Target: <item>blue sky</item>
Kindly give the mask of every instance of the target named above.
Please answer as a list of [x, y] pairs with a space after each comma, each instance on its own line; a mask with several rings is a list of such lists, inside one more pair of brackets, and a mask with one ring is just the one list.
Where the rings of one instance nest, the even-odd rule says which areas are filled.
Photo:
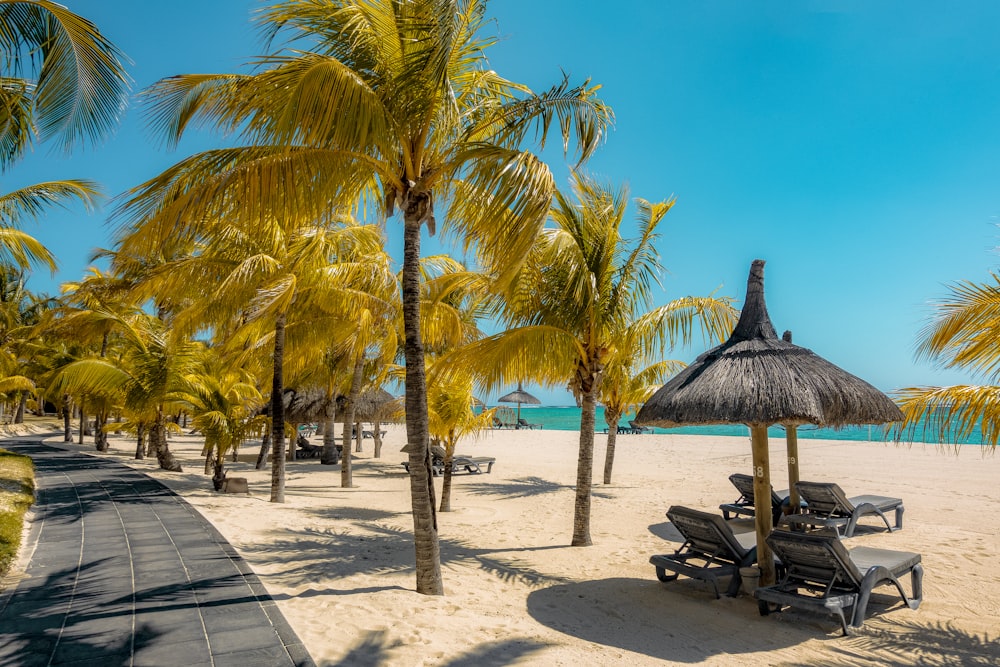
[[[1000, 94], [1000, 2], [804, 1], [747, 2], [646, 0], [610, 4], [585, 0], [497, 0], [490, 4], [491, 28], [503, 39], [489, 54], [494, 70], [539, 91], [557, 82], [564, 70], [575, 83], [590, 77], [616, 112], [616, 126], [587, 169], [613, 182], [629, 182], [632, 195], [658, 201], [675, 195], [678, 202], [661, 226], [660, 254], [667, 271], [659, 301], [716, 291], [742, 301], [748, 268], [755, 257], [767, 260], [765, 287], [770, 313], [778, 331], [791, 328], [796, 342], [887, 391], [913, 384], [953, 384], [972, 380], [913, 358], [917, 336], [947, 284], [960, 280], [985, 281], [998, 262], [1000, 123], [995, 122]], [[91, 19], [131, 57], [135, 92], [171, 74], [234, 71], [261, 51], [250, 19], [256, 0], [176, 0], [170, 3], [127, 0], [64, 0], [71, 9]], [[114, 139], [67, 157], [43, 147], [3, 177], [4, 190], [55, 178], [92, 178], [113, 196], [153, 176], [189, 153], [218, 145], [219, 140], [198, 134], [170, 154], [146, 131], [133, 104]], [[54, 212], [28, 229], [56, 253], [61, 267], [57, 275], [35, 274], [31, 288], [56, 293], [59, 283], [81, 277], [92, 249], [108, 244], [107, 209], [89, 217], [80, 211]], [[531, 388], [547, 405], [572, 402], [565, 390]], [[560, 153], [545, 152], [562, 185], [568, 173]], [[675, 350], [677, 359], [692, 360], [701, 347]], [[399, 222], [389, 221], [389, 234], [399, 238]]]

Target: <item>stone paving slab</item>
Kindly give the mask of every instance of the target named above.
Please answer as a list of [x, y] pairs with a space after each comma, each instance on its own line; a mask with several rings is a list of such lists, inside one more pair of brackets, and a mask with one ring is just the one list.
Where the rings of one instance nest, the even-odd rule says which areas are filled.
[[0, 592], [0, 666], [75, 665], [164, 667], [202, 665], [247, 667], [316, 666], [254, 573], [211, 524], [181, 498], [155, 480], [122, 464], [98, 456], [89, 456], [43, 444], [40, 437], [3, 440], [2, 447], [31, 457], [35, 463], [37, 492], [26, 547], [31, 556], [23, 576], [10, 588]]

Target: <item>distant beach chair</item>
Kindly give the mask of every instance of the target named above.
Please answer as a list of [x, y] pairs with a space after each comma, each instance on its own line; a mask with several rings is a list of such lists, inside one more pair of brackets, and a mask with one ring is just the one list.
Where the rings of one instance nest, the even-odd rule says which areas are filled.
[[[457, 454], [452, 457], [451, 468], [452, 475], [459, 474], [489, 474], [495, 462], [495, 457], [471, 457]], [[446, 453], [443, 447], [433, 444], [430, 448], [432, 461], [431, 466], [433, 476], [440, 476], [444, 474]], [[405, 461], [401, 464], [409, 472], [409, 462]]]
[[680, 506], [672, 506], [667, 512], [668, 518], [686, 541], [672, 554], [651, 556], [650, 563], [655, 566], [657, 578], [663, 582], [675, 581], [681, 573], [688, 577], [711, 582], [717, 599], [720, 597], [717, 579], [731, 576], [727, 592], [727, 596], [734, 597], [738, 594], [741, 582], [740, 567], [750, 567], [756, 559], [756, 534], [752, 532], [734, 534], [730, 525], [720, 516]]
[[[782, 517], [791, 526], [807, 525], [832, 528], [845, 537], [853, 537], [859, 518], [870, 515], [875, 515], [881, 518], [889, 532], [901, 529], [904, 507], [902, 499], [875, 495], [861, 495], [848, 498], [838, 484], [800, 481], [796, 483], [796, 489], [808, 508], [802, 513]], [[891, 525], [885, 514], [891, 510], [895, 510], [895, 526]]]
[[640, 434], [653, 433], [653, 428], [640, 425], [637, 424], [633, 421], [629, 421], [629, 426], [631, 434]]
[[[736, 501], [719, 505], [725, 519], [731, 519], [730, 514], [755, 517], [754, 480], [750, 475], [735, 473], [728, 477], [740, 494]], [[773, 525], [777, 525], [782, 515], [782, 506], [788, 495], [788, 491], [775, 492], [772, 486], [770, 501]]]
[[[784, 575], [777, 584], [755, 590], [761, 615], [770, 613], [769, 603], [777, 604], [778, 610], [784, 605], [837, 614], [845, 637], [850, 634], [850, 628], [860, 628], [864, 623], [872, 590], [877, 586], [893, 584], [904, 602], [910, 609], [917, 609], [922, 601], [922, 573], [921, 556], [916, 553], [856, 546], [848, 551], [836, 534], [800, 533], [779, 530], [771, 533], [766, 539], [784, 566]], [[907, 596], [899, 579], [909, 572], [911, 579], [912, 597]], [[850, 610], [851, 618], [849, 624], [844, 610]]]
[[515, 428], [520, 429], [528, 429], [533, 430], [537, 428], [539, 429], [543, 429], [543, 424], [539, 424], [529, 423], [523, 418], [518, 418], [517, 423]]

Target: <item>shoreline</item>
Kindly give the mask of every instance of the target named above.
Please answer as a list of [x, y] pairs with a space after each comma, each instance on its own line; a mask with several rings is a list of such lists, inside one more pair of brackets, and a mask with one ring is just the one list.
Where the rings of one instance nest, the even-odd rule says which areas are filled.
[[[750, 468], [749, 438], [729, 436], [646, 435], [618, 437], [613, 485], [594, 484], [591, 529], [594, 547], [569, 548], [579, 431], [493, 431], [459, 444], [459, 454], [496, 457], [492, 474], [455, 476], [451, 512], [438, 514], [445, 596], [432, 597], [415, 594], [408, 480], [399, 450], [405, 439], [402, 426], [388, 425], [381, 461], [372, 458], [372, 440], [363, 440], [364, 452], [354, 455], [354, 488], [341, 489], [339, 466], [322, 466], [315, 460], [287, 462], [285, 504], [269, 503], [270, 469], [253, 470], [256, 448], [246, 447], [238, 464], [226, 463], [230, 476], [248, 477], [250, 495], [217, 495], [202, 472], [199, 437], [173, 435], [169, 444], [186, 469], [180, 474], [158, 471], [154, 460], [133, 461], [134, 441], [113, 435], [109, 456], [150, 474], [184, 497], [217, 527], [254, 569], [318, 664], [450, 665], [457, 664], [577, 665], [584, 664], [770, 664], [963, 662], [997, 656], [995, 619], [1000, 615], [1000, 579], [995, 572], [995, 555], [1000, 549], [1000, 500], [995, 490], [999, 460], [973, 444], [957, 455], [936, 445], [896, 446], [892, 444], [800, 439], [801, 478], [838, 482], [848, 495], [871, 493], [902, 497], [906, 505], [903, 531], [864, 534], [848, 544], [915, 551], [923, 556], [925, 600], [918, 611], [879, 604], [856, 637], [841, 639], [835, 618], [795, 610], [760, 618], [754, 600], [745, 596], [716, 600], [706, 583], [687, 579], [665, 584], [657, 581], [648, 556], [671, 552], [680, 544], [664, 513], [673, 503], [711, 511], [737, 497], [727, 475]], [[787, 487], [783, 440], [770, 440], [772, 486]], [[595, 481], [601, 480], [606, 436], [595, 435]], [[80, 446], [50, 439], [49, 443], [96, 455], [91, 442]]]

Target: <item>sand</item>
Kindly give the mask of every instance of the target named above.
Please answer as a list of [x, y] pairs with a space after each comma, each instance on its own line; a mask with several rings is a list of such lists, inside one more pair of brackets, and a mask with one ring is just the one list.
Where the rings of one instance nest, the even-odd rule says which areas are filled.
[[[321, 466], [317, 460], [288, 462], [286, 503], [269, 503], [270, 470], [254, 471], [250, 447], [229, 474], [249, 478], [250, 496], [215, 494], [198, 458], [200, 440], [190, 436], [174, 436], [170, 445], [186, 466], [182, 474], [160, 472], [152, 460], [131, 462], [132, 442], [113, 436], [111, 456], [149, 472], [186, 498], [222, 532], [254, 568], [319, 665], [610, 665], [997, 664], [1000, 658], [1000, 500], [1000, 459], [968, 446], [957, 456], [928, 445], [898, 446], [876, 443], [799, 440], [802, 479], [838, 482], [848, 495], [871, 493], [901, 497], [906, 503], [903, 531], [864, 531], [849, 543], [920, 552], [925, 566], [924, 603], [913, 612], [884, 590], [874, 598], [865, 627], [854, 637], [842, 638], [835, 617], [792, 610], [762, 618], [752, 597], [715, 599], [708, 583], [687, 579], [661, 584], [648, 560], [652, 554], [673, 552], [679, 541], [664, 513], [672, 503], [713, 511], [737, 495], [727, 475], [750, 469], [750, 438], [655, 435], [619, 435], [613, 485], [600, 484], [607, 436], [596, 435], [591, 547], [569, 547], [579, 433], [556, 431], [495, 431], [459, 446], [460, 453], [497, 458], [492, 474], [455, 476], [451, 512], [438, 514], [445, 596], [416, 594], [408, 479], [402, 467], [403, 428], [389, 425], [381, 460], [373, 458], [371, 439], [354, 456], [354, 488], [341, 488], [339, 467]], [[787, 487], [783, 440], [770, 443], [774, 488]], [[92, 453], [91, 443], [77, 448]]]

